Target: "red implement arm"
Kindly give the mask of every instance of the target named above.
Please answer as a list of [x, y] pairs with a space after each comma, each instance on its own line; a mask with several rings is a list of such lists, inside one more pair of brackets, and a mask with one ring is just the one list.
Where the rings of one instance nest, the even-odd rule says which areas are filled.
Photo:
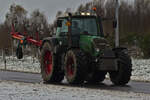
[[[28, 44], [31, 44], [36, 46], [41, 47], [42, 44], [42, 40], [39, 40], [39, 36], [38, 33], [36, 33], [36, 38], [38, 38], [36, 40], [31, 37], [27, 35], [27, 33], [24, 32], [25, 34], [24, 35], [18, 32], [15, 32], [14, 25], [12, 25], [12, 31], [11, 34], [14, 39], [20, 40], [21, 45], [24, 42], [24, 40], [26, 40]], [[24, 36], [25, 35], [25, 36]]]

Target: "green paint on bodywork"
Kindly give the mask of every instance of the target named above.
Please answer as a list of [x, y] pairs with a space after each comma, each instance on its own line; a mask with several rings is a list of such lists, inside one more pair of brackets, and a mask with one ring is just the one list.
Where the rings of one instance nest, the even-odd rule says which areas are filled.
[[99, 55], [100, 53], [101, 52], [97, 52], [96, 49], [93, 44], [93, 39], [96, 38], [102, 38], [100, 36], [96, 36], [84, 35], [80, 35], [80, 40], [79, 44], [82, 51], [83, 50], [85, 52], [90, 54], [90, 55], [95, 57]]
[[[93, 32], [88, 32], [91, 33], [90, 35], [86, 34], [87, 35], [81, 34], [85, 32], [81, 32], [80, 34], [78, 34], [80, 39], [79, 40], [72, 36], [71, 38], [72, 40], [72, 47], [79, 47], [82, 51], [87, 53], [94, 57], [96, 57], [100, 55], [101, 51], [96, 51], [96, 47], [94, 45], [94, 41], [92, 41], [96, 38], [103, 38], [102, 34], [103, 33], [99, 34], [101, 29], [100, 28], [102, 27], [100, 27], [98, 18], [95, 16], [76, 16], [72, 17], [76, 20], [73, 21], [77, 21], [78, 18], [78, 20], [81, 19], [81, 20], [88, 19], [95, 19], [97, 20], [93, 20], [91, 21], [96, 21], [97, 26], [94, 29], [98, 31], [95, 31], [95, 35]], [[67, 31], [68, 33], [67, 29], [68, 30], [65, 25], [66, 18], [59, 18], [65, 22], [62, 22], [62, 29], [59, 27], [57, 27], [56, 37], [60, 43], [61, 40], [63, 46], [66, 45], [68, 45], [68, 40]], [[86, 29], [85, 27], [81, 27], [81, 28], [85, 28]], [[82, 22], [81, 26], [83, 24]], [[89, 26], [88, 23], [87, 25]]]

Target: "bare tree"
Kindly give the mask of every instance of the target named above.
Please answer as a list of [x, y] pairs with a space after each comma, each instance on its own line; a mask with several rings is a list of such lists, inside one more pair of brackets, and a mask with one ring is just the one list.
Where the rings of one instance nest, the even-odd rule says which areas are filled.
[[50, 35], [49, 25], [46, 17], [44, 14], [45, 13], [40, 12], [39, 9], [37, 9], [33, 11], [31, 15], [31, 18], [29, 20], [30, 29], [29, 29], [31, 34], [35, 39], [36, 37], [37, 32], [39, 34], [39, 38], [41, 39]]
[[23, 7], [19, 5], [14, 4], [10, 6], [9, 10], [6, 15], [5, 25], [6, 23], [7, 27], [8, 25], [11, 30], [12, 24], [13, 23], [17, 22], [17, 24], [15, 24], [15, 29], [19, 32], [23, 33], [24, 32], [24, 28], [27, 23], [26, 24], [27, 18], [27, 12]]
[[9, 28], [6, 26], [8, 25], [2, 24], [0, 26], [0, 49], [10, 48], [11, 46], [11, 37], [9, 31], [8, 32]]

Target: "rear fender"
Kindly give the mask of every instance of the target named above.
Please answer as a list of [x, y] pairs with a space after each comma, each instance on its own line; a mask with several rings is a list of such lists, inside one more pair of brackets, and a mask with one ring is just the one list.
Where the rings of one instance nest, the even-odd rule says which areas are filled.
[[45, 42], [46, 42], [50, 43], [52, 47], [52, 50], [55, 54], [56, 52], [56, 48], [59, 43], [57, 38], [55, 37], [46, 37], [48, 38], [44, 38], [42, 41], [42, 45], [40, 49], [42, 49], [43, 46]]

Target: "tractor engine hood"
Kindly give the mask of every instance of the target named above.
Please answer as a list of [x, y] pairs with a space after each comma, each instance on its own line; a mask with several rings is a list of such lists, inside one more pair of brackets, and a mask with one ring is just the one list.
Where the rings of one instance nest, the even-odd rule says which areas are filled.
[[96, 57], [100, 56], [102, 52], [103, 53], [106, 49], [112, 50], [106, 39], [102, 38], [104, 37], [95, 36], [81, 35], [80, 37], [80, 41], [79, 45], [80, 43], [80, 48], [84, 51], [90, 54], [91, 56]]

